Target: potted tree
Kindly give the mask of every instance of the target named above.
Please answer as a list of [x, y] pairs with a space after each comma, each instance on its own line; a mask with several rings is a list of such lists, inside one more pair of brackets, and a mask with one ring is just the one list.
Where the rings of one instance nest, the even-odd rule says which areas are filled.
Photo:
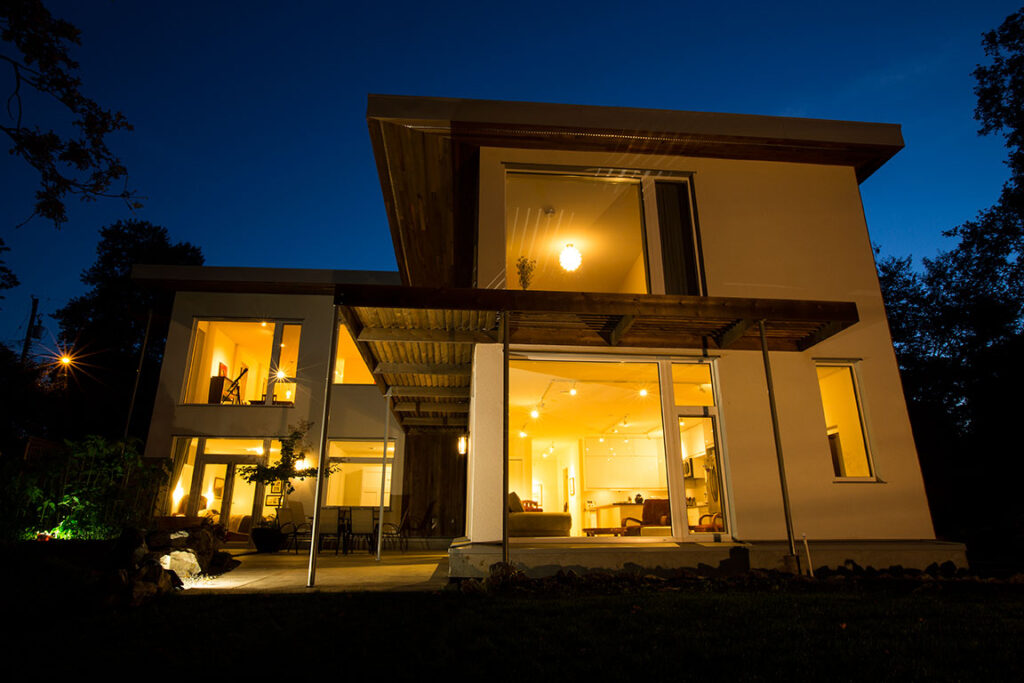
[[[278, 483], [282, 492], [281, 507], [284, 507], [288, 495], [294, 492], [293, 479], [303, 480], [317, 475], [317, 468], [306, 466], [306, 453], [312, 449], [304, 437], [313, 423], [304, 421], [295, 426], [289, 426], [289, 434], [281, 439], [280, 457], [272, 464], [257, 464], [240, 466], [239, 471], [242, 478], [251, 483], [263, 484], [266, 489]], [[283, 546], [288, 536], [281, 528], [276, 516], [272, 521], [264, 521], [252, 528], [251, 538], [258, 552], [275, 552]]]

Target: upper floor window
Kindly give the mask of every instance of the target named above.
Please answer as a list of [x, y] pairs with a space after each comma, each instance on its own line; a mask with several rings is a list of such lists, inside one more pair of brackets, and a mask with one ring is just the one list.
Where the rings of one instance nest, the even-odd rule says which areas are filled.
[[620, 175], [514, 170], [508, 172], [505, 237], [505, 282], [508, 289], [629, 293], [660, 293], [700, 295], [703, 290], [698, 237], [692, 210], [691, 185], [687, 177], [658, 176], [627, 170]]
[[359, 351], [353, 338], [347, 326], [342, 323], [339, 330], [334, 371], [334, 384], [375, 384], [374, 379], [371, 372]]
[[301, 328], [299, 324], [265, 321], [236, 321], [198, 320], [194, 324], [190, 358], [183, 396], [183, 403], [251, 405], [293, 405], [295, 400], [298, 353]]

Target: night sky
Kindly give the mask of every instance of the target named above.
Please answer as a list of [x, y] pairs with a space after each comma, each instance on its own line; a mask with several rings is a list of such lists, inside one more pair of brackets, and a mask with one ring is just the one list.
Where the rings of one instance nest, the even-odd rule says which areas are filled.
[[[147, 198], [135, 217], [167, 227], [173, 239], [200, 245], [209, 265], [373, 269], [396, 268], [365, 120], [366, 95], [376, 93], [533, 101], [875, 121], [902, 124], [906, 148], [861, 186], [871, 236], [885, 254], [927, 256], [952, 245], [940, 235], [993, 203], [1008, 175], [1001, 138], [976, 136], [972, 71], [984, 58], [979, 38], [1019, 8], [1018, 2], [824, 3], [662, 3], [586, 2], [450, 3], [232, 2], [48, 0], [49, 11], [82, 29], [82, 46], [74, 50], [87, 97], [125, 114], [136, 130], [111, 136], [109, 144], [130, 170], [130, 186]], [[118, 200], [69, 204], [70, 220], [59, 233], [41, 218], [14, 229], [30, 212], [37, 180], [25, 163], [2, 154], [0, 166], [0, 235], [12, 250], [3, 256], [23, 283], [0, 302], [0, 341], [20, 349], [33, 293], [40, 298], [46, 332], [38, 350], [52, 345], [58, 326], [48, 315], [85, 290], [77, 278], [94, 260], [99, 227], [133, 216]], [[0, 87], [6, 100], [11, 75], [0, 70]], [[39, 111], [26, 101], [28, 120]]]

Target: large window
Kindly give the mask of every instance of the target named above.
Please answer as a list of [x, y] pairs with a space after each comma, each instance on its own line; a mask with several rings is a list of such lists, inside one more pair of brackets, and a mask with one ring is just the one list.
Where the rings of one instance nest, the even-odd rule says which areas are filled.
[[544, 358], [513, 358], [509, 363], [509, 535], [515, 537], [681, 537], [691, 534], [719, 534], [726, 531], [726, 507], [722, 461], [716, 433], [717, 410], [710, 363], [698, 361], [674, 362], [668, 359], [634, 359]]
[[386, 464], [382, 462], [383, 440], [375, 441], [330, 441], [329, 446], [330, 473], [327, 484], [326, 504], [330, 506], [359, 507], [376, 507], [380, 505], [381, 469], [384, 464], [384, 491], [385, 505], [390, 507], [391, 482], [395, 445], [394, 440], [389, 440]]
[[374, 379], [357, 347], [355, 342], [347, 326], [342, 324], [339, 329], [333, 384], [375, 384]]
[[684, 177], [655, 180], [654, 175], [625, 171], [621, 175], [553, 172], [510, 171], [507, 176], [505, 247], [505, 286], [510, 289], [636, 293], [700, 294], [702, 290], [699, 253], [699, 242], [692, 210], [691, 183]]
[[197, 320], [194, 325], [188, 373], [183, 394], [183, 402], [196, 404], [273, 405], [293, 405], [296, 397], [296, 381], [301, 325], [267, 321], [231, 321]]
[[825, 419], [826, 432], [835, 478], [869, 478], [873, 476], [853, 364], [843, 364], [818, 363], [817, 374]]

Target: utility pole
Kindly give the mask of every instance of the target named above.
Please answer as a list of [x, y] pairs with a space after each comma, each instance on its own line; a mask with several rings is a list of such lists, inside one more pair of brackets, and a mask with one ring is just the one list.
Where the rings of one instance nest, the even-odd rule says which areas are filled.
[[31, 341], [36, 335], [36, 322], [39, 299], [33, 295], [31, 298], [32, 304], [30, 317], [26, 331], [21, 354], [21, 363], [24, 364], [27, 359]]

